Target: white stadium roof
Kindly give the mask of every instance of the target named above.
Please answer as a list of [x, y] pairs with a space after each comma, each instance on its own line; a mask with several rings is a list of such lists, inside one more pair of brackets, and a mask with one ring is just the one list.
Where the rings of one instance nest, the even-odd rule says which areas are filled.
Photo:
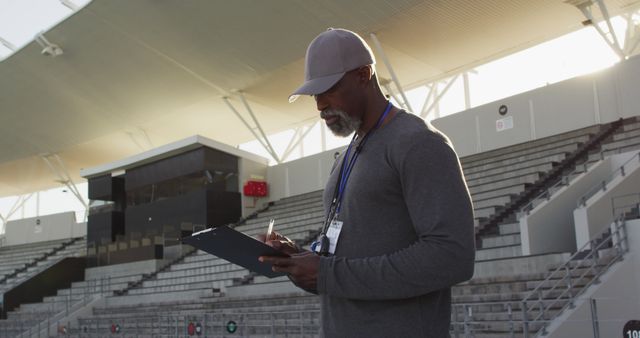
[[[436, 0], [284, 1], [207, 1], [96, 0], [44, 34], [46, 39], [62, 48], [65, 53], [54, 58], [41, 55], [42, 48], [35, 40], [0, 63], [0, 196], [16, 195], [60, 185], [42, 158], [43, 154], [58, 154], [73, 180], [80, 181], [80, 170], [125, 158], [145, 150], [198, 134], [232, 146], [255, 139], [252, 134], [225, 103], [224, 96], [242, 112], [246, 111], [237, 93], [241, 91], [267, 134], [315, 121], [318, 117], [313, 101], [306, 97], [289, 105], [287, 97], [303, 78], [303, 60], [306, 47], [312, 38], [328, 27], [342, 27], [357, 31], [370, 41], [370, 34], [374, 32], [403, 85], [408, 87], [426, 80], [435, 80], [581, 28], [584, 17], [576, 8], [558, 0]], [[607, 0], [611, 16], [638, 2], [634, 0]], [[383, 79], [390, 77], [378, 53], [378, 69]]]

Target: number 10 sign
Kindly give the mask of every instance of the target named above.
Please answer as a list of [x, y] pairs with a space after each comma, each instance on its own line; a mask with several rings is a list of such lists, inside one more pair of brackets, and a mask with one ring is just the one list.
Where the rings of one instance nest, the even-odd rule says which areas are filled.
[[623, 338], [640, 338], [640, 320], [631, 320], [626, 323], [623, 329]]

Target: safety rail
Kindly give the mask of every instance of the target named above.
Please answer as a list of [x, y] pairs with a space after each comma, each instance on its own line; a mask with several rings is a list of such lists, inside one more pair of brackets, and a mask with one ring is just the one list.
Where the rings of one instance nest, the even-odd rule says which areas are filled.
[[[539, 322], [543, 326], [537, 331], [544, 336], [548, 321], [545, 317], [552, 307], [561, 305], [561, 312], [568, 308], [573, 308], [575, 299], [591, 285], [598, 282], [600, 276], [606, 272], [611, 265], [620, 260], [628, 250], [625, 222], [625, 217], [618, 217], [609, 227], [594, 237], [579, 250], [565, 263], [556, 269], [522, 300], [522, 309], [524, 333], [525, 338], [529, 337], [529, 326]], [[600, 255], [600, 250], [607, 248], [609, 244], [614, 248], [612, 254], [603, 259]], [[575, 287], [585, 280], [586, 284], [575, 291]], [[560, 293], [552, 298], [544, 298], [555, 293]], [[531, 318], [530, 313], [538, 313]], [[577, 276], [577, 280], [573, 279]]]
[[[79, 294], [73, 294], [73, 289], [69, 289], [69, 293], [62, 303], [62, 309], [58, 310], [56, 305], [61, 302], [54, 302], [49, 304], [49, 311], [45, 312], [45, 316], [40, 316], [37, 320], [37, 324], [24, 328], [25, 320], [20, 321], [20, 333], [14, 336], [18, 338], [33, 337], [34, 335], [38, 337], [42, 335], [46, 336], [50, 336], [51, 332], [51, 325], [56, 324], [58, 328], [60, 321], [82, 308], [95, 299], [108, 295], [111, 285], [111, 277], [102, 277], [104, 278], [88, 280], [80, 295], [81, 299], [73, 298]], [[3, 337], [7, 337], [11, 336], [6, 322], [4, 326], [5, 331]], [[0, 328], [0, 333], [2, 332], [2, 328]], [[37, 316], [38, 313], [33, 313]]]
[[[625, 222], [625, 217], [618, 217], [611, 225], [586, 244], [562, 265], [553, 271], [521, 300], [467, 303], [460, 303], [452, 304], [451, 331], [452, 337], [473, 337], [477, 333], [487, 333], [487, 322], [479, 319], [475, 313], [484, 313], [488, 308], [492, 312], [503, 312], [502, 318], [492, 322], [502, 322], [501, 332], [511, 337], [523, 337], [528, 338], [531, 334], [545, 335], [547, 326], [561, 313], [568, 308], [574, 308], [576, 299], [590, 286], [598, 281], [611, 265], [620, 260], [628, 250]], [[613, 247], [612, 253], [601, 256], [601, 250]]]
[[548, 172], [508, 203], [501, 209], [492, 215], [487, 220], [476, 227], [476, 236], [492, 235], [497, 233], [499, 224], [519, 212], [524, 205], [530, 202], [531, 198], [535, 197], [540, 191], [562, 179], [563, 172], [567, 171], [576, 166], [578, 162], [583, 159], [588, 159], [589, 152], [597, 147], [600, 147], [602, 141], [618, 130], [623, 124], [622, 118], [609, 124], [596, 134], [591, 136], [588, 141], [579, 146], [575, 151], [569, 154], [559, 163]]
[[627, 172], [628, 172], [640, 166], [640, 152], [638, 152], [623, 164], [615, 170], [605, 179], [591, 187], [588, 191], [577, 200], [576, 204], [578, 208], [586, 206], [586, 202], [597, 193], [600, 191], [606, 191], [609, 183], [619, 176], [625, 176]]
[[[572, 181], [570, 177], [574, 176], [574, 180], [578, 174], [586, 173], [589, 169], [590, 162], [585, 162], [582, 164], [576, 165], [575, 169], [568, 174], [563, 175], [561, 179], [554, 184], [547, 188], [542, 192], [535, 197], [528, 203], [519, 210], [518, 215], [518, 219], [525, 215], [529, 215], [532, 210], [534, 209], [537, 202], [544, 200], [549, 201], [553, 193], [563, 186], [568, 186]], [[593, 162], [594, 165], [600, 162]]]

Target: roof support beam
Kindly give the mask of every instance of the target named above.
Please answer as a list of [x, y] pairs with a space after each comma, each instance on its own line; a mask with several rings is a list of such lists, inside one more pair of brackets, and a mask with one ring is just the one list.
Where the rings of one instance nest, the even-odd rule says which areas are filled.
[[640, 16], [640, 12], [633, 13], [629, 13], [624, 16], [627, 22], [627, 27], [625, 35], [625, 42], [624, 51], [625, 55], [630, 56], [634, 55], [640, 43], [640, 25], [636, 24], [634, 20], [634, 16], [636, 15]]
[[276, 161], [278, 163], [282, 163], [278, 156], [275, 150], [271, 144], [268, 138], [252, 110], [242, 92], [239, 93], [240, 98], [249, 114], [254, 122], [256, 127], [260, 133], [263, 138], [264, 143], [268, 149], [270, 153]]
[[327, 148], [326, 128], [326, 124], [321, 120], [319, 122], [320, 129], [321, 147], [321, 151], [323, 152], [327, 150], [326, 148]]
[[465, 98], [465, 109], [467, 110], [471, 108], [470, 97], [470, 93], [469, 76], [469, 72], [464, 72], [463, 75], [464, 94]]
[[[257, 127], [252, 127], [247, 121], [240, 113], [231, 103], [228, 97], [223, 97], [223, 100], [230, 109], [241, 121], [245, 126], [252, 134], [255, 138], [269, 154], [277, 163], [281, 163], [279, 158], [271, 146], [267, 139], [266, 141], [254, 130], [259, 128]], [[253, 115], [250, 110], [250, 113], [257, 124], [257, 121]], [[265, 134], [262, 132], [263, 136]], [[245, 106], [248, 107], [248, 104]]]
[[389, 80], [383, 79], [381, 79], [379, 80], [382, 87], [386, 90], [387, 94], [397, 102], [402, 105], [402, 101], [398, 99], [398, 98], [393, 92], [389, 85]]
[[242, 92], [237, 93], [239, 94], [240, 98], [244, 105], [247, 111], [250, 115], [263, 138], [265, 142], [277, 163], [281, 163], [281, 161], [278, 156], [275, 150], [270, 143], [268, 138], [256, 117], [247, 101]]
[[18, 196], [18, 197], [13, 205], [10, 209], [6, 216], [4, 216], [0, 215], [0, 219], [2, 222], [2, 228], [0, 232], [5, 232], [6, 230], [6, 224], [9, 220], [18, 210], [24, 206], [24, 204], [36, 193], [29, 193], [31, 194], [26, 195], [28, 194]]
[[377, 37], [374, 33], [371, 33], [370, 36], [377, 50], [392, 78], [392, 79], [396, 86], [403, 100], [403, 104], [406, 109], [410, 111], [413, 111], [400, 83], [400, 82], [383, 49]]
[[0, 38], [0, 44], [4, 45], [7, 48], [14, 52], [17, 50], [17, 47], [7, 40], [1, 37]]
[[420, 116], [424, 118], [422, 115], [424, 114], [425, 110], [429, 106], [431, 101], [434, 97], [435, 92], [434, 87], [437, 86], [437, 83], [432, 83], [426, 85], [427, 90], [429, 91], [422, 106], [422, 110]]
[[306, 131], [303, 132], [297, 140], [283, 155], [283, 160], [286, 160], [291, 153], [304, 139], [314, 127], [315, 123], [314, 124], [308, 127]]
[[44, 154], [40, 156], [53, 173], [58, 177], [58, 182], [64, 184], [73, 194], [77, 199], [83, 205], [85, 209], [85, 220], [88, 216], [89, 207], [87, 203], [83, 198], [79, 190], [76, 185], [71, 178], [61, 158], [56, 154]]
[[[621, 59], [626, 59], [626, 56], [621, 47], [615, 34], [606, 5], [605, 5], [603, 0], [567, 0], [565, 2], [578, 8], [610, 47]], [[592, 4], [597, 3], [603, 16], [608, 28], [608, 32], [606, 32], [598, 25], [593, 16], [592, 11]]]
[[624, 59], [624, 54], [622, 51], [621, 45], [620, 44], [615, 33], [613, 26], [610, 19], [610, 14], [609, 16], [608, 10], [603, 0], [595, 0], [598, 4], [600, 10], [604, 17], [608, 28], [609, 34], [612, 40], [614, 46], [619, 50], [621, 54], [620, 54]]
[[255, 131], [242, 116], [234, 106], [230, 102], [228, 97], [223, 97], [223, 100], [234, 114], [241, 120], [245, 126], [253, 135], [256, 139], [265, 149], [269, 154], [273, 156], [266, 145], [258, 135]]
[[303, 127], [297, 127], [299, 128], [295, 128], [294, 134], [292, 136], [289, 142], [286, 147], [282, 157], [282, 161], [286, 161], [288, 152], [292, 149], [294, 144], [296, 140], [299, 136]]
[[70, 0], [59, 0], [61, 4], [68, 8], [74, 12], [78, 11], [80, 7], [78, 6]]
[[435, 98], [433, 102], [427, 106], [426, 101], [420, 116], [425, 119], [429, 116], [430, 111], [434, 109], [441, 99], [448, 91], [454, 82], [458, 79], [459, 75], [457, 75], [450, 79], [449, 79], [446, 85], [440, 93], [437, 92], [437, 83], [434, 83], [432, 87], [433, 88], [429, 96], [431, 96], [431, 93], [435, 93]]

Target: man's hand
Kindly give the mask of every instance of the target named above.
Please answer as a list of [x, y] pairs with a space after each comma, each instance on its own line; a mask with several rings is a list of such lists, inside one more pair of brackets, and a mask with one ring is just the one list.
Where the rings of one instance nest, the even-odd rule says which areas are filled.
[[319, 256], [312, 252], [308, 251], [304, 251], [304, 252], [293, 254], [289, 257], [262, 256], [258, 258], [261, 262], [270, 263], [273, 265], [273, 271], [287, 273], [289, 277], [295, 285], [309, 292], [317, 293], [317, 280], [320, 258]]
[[301, 252], [300, 248], [292, 241], [288, 238], [276, 232], [272, 232], [269, 239], [266, 238], [266, 234], [257, 235], [257, 239], [272, 247], [276, 249], [287, 254], [292, 255]]

